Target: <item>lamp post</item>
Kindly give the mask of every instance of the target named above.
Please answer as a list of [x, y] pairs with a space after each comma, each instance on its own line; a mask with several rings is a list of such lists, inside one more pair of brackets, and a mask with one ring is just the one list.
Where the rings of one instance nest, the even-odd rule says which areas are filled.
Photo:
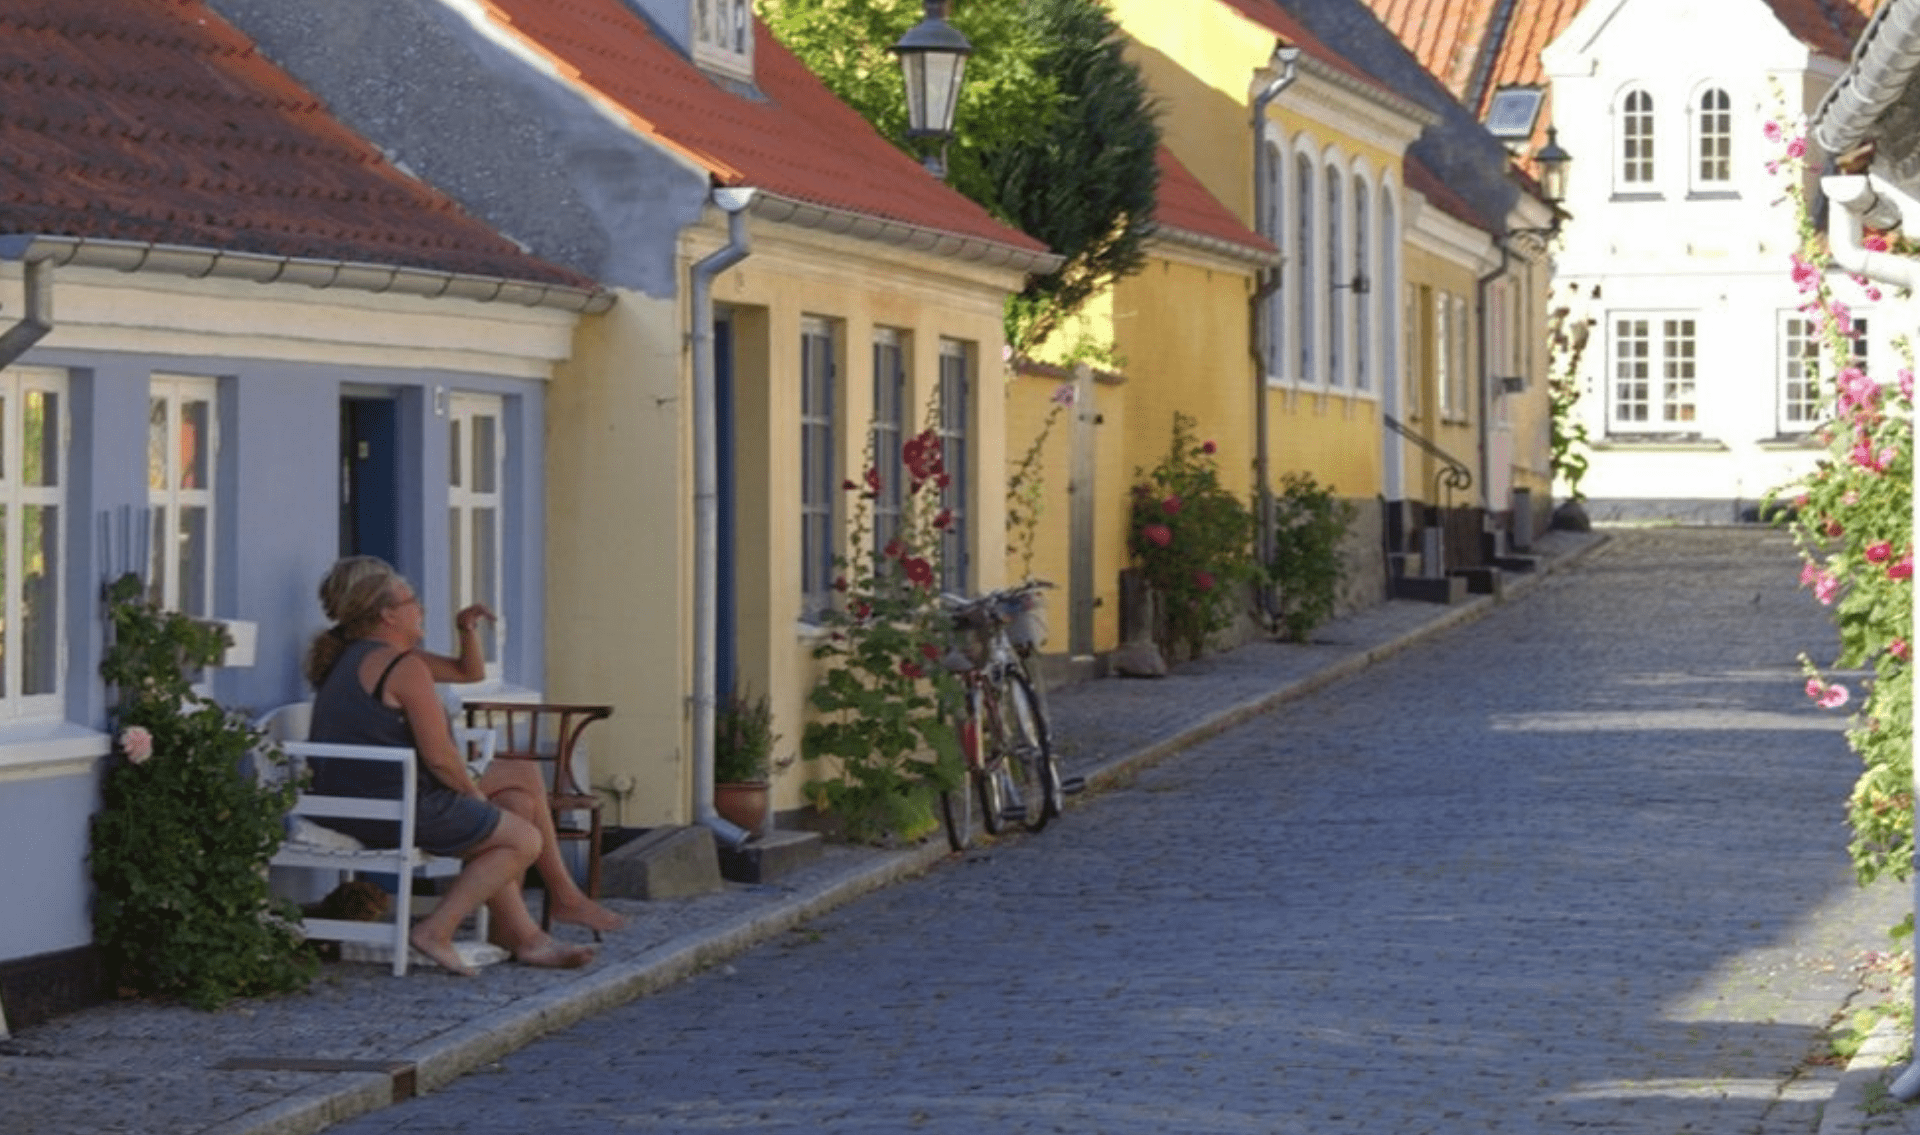
[[1566, 197], [1568, 169], [1572, 156], [1557, 142], [1557, 128], [1549, 126], [1547, 132], [1546, 144], [1534, 154], [1534, 161], [1540, 172], [1540, 181], [1544, 197], [1557, 209]]
[[947, 0], [924, 0], [924, 19], [904, 35], [891, 49], [899, 57], [905, 78], [909, 121], [907, 138], [937, 141], [937, 149], [926, 156], [923, 162], [930, 173], [943, 180], [946, 172], [945, 147], [951, 137], [966, 61], [973, 48], [963, 34], [946, 22]]

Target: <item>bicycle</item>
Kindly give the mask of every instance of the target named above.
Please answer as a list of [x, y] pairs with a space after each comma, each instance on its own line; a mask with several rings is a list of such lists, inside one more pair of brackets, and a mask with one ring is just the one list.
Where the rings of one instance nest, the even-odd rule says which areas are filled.
[[957, 789], [940, 793], [941, 806], [950, 847], [963, 852], [972, 842], [972, 807], [977, 798], [985, 831], [997, 836], [1015, 822], [1036, 833], [1061, 812], [1063, 796], [1081, 787], [1080, 779], [1062, 780], [1053, 750], [1045, 707], [1027, 663], [1039, 636], [1031, 631], [1035, 592], [1052, 585], [1038, 580], [974, 597], [942, 596], [958, 636], [942, 663], [961, 678], [965, 692], [965, 714], [959, 731], [968, 779]]

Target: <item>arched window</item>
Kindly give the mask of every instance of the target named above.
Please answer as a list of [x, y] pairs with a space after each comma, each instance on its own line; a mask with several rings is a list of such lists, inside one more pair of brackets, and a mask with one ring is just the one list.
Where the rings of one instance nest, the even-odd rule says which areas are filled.
[[1628, 92], [1622, 104], [1621, 123], [1621, 182], [1628, 186], [1650, 186], [1654, 179], [1654, 130], [1653, 101], [1651, 95], [1641, 89]]
[[1342, 353], [1346, 325], [1345, 310], [1351, 296], [1350, 281], [1344, 274], [1343, 208], [1341, 198], [1342, 181], [1337, 167], [1330, 164], [1326, 169], [1327, 225], [1326, 249], [1330, 291], [1328, 305], [1327, 383], [1331, 386], [1344, 385], [1344, 359]]
[[1702, 185], [1725, 184], [1731, 180], [1732, 115], [1730, 98], [1725, 90], [1714, 88], [1702, 92], [1698, 106], [1697, 133], [1697, 179]]
[[[1285, 206], [1286, 194], [1285, 183], [1287, 174], [1283, 155], [1278, 147], [1270, 144], [1265, 150], [1268, 196], [1262, 231], [1277, 248], [1284, 249], [1286, 244]], [[1286, 358], [1285, 311], [1285, 288], [1275, 287], [1266, 299], [1266, 372], [1269, 377], [1278, 377], [1283, 373]]]
[[1369, 261], [1371, 243], [1369, 237], [1368, 186], [1356, 175], [1352, 188], [1353, 220], [1353, 268], [1355, 316], [1354, 383], [1356, 391], [1365, 391], [1371, 388], [1370, 351], [1373, 320], [1371, 316], [1374, 299]]
[[1315, 308], [1314, 234], [1313, 207], [1314, 166], [1312, 158], [1303, 154], [1298, 157], [1296, 165], [1297, 191], [1294, 198], [1297, 209], [1296, 237], [1291, 263], [1296, 266], [1296, 335], [1299, 365], [1298, 381], [1310, 384], [1317, 379], [1314, 352]]

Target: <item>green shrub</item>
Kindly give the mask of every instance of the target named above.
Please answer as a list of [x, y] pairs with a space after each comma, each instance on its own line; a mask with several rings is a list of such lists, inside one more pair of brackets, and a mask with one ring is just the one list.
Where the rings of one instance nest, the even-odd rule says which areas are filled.
[[107, 596], [112, 636], [100, 669], [118, 696], [113, 716], [118, 744], [103, 781], [102, 806], [90, 826], [95, 942], [111, 987], [123, 993], [178, 998], [199, 1008], [215, 1008], [235, 997], [304, 989], [317, 967], [297, 930], [298, 909], [268, 893], [266, 864], [281, 842], [294, 787], [268, 788], [244, 773], [243, 764], [260, 737], [245, 720], [191, 690], [189, 674], [217, 660], [228, 644], [223, 630], [148, 603], [139, 579], [130, 573], [109, 586]]
[[1271, 561], [1267, 566], [1268, 577], [1276, 590], [1274, 619], [1284, 636], [1294, 642], [1307, 642], [1313, 630], [1332, 616], [1342, 575], [1339, 548], [1356, 514], [1352, 505], [1335, 497], [1330, 487], [1321, 487], [1310, 474], [1295, 471], [1282, 477], [1283, 489], [1273, 500], [1274, 532]]
[[1142, 479], [1132, 487], [1129, 549], [1159, 605], [1156, 640], [1170, 660], [1181, 647], [1191, 659], [1204, 653], [1206, 636], [1230, 625], [1242, 606], [1241, 586], [1258, 573], [1250, 548], [1254, 522], [1249, 508], [1220, 483], [1214, 442], [1193, 440], [1194, 418], [1176, 411], [1169, 453], [1152, 469], [1136, 474]]

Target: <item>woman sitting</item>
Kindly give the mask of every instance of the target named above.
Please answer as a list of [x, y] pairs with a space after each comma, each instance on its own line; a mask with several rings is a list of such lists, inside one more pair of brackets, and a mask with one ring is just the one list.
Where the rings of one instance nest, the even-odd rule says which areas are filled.
[[[484, 606], [467, 607], [455, 617], [461, 645], [458, 659], [423, 650], [425, 613], [411, 587], [390, 566], [376, 557], [360, 556], [339, 560], [320, 583], [319, 598], [333, 626], [315, 639], [305, 660], [304, 673], [315, 688], [311, 741], [414, 748], [418, 764], [417, 845], [431, 853], [462, 858], [466, 865], [432, 912], [409, 931], [414, 948], [451, 972], [472, 976], [452, 943], [460, 922], [485, 902], [492, 914], [492, 936], [523, 964], [571, 968], [592, 960], [592, 948], [560, 943], [541, 930], [528, 911], [519, 884], [528, 866], [537, 865], [552, 897], [554, 918], [600, 931], [616, 929], [625, 921], [581, 892], [558, 853], [547, 795], [536, 764], [524, 761], [496, 760], [476, 782], [453, 738], [434, 683], [478, 680], [485, 671], [476, 624], [493, 616]], [[378, 783], [382, 772], [397, 778], [397, 770], [371, 770], [364, 762], [312, 761], [314, 790], [336, 795], [389, 795], [398, 782]], [[332, 824], [367, 842], [393, 842], [392, 825], [341, 820]]]

